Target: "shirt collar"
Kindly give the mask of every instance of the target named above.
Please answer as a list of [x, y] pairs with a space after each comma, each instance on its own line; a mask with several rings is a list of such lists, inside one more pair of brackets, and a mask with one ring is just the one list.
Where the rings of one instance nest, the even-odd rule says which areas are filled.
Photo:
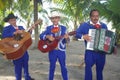
[[58, 25], [56, 26], [54, 24], [54, 27], [59, 27]]
[[[91, 20], [90, 23], [90, 24], [95, 25]], [[101, 25], [99, 21], [95, 24], [97, 24]]]
[[16, 28], [13, 24], [12, 27], [13, 25], [14, 29], [19, 29], [18, 26]]

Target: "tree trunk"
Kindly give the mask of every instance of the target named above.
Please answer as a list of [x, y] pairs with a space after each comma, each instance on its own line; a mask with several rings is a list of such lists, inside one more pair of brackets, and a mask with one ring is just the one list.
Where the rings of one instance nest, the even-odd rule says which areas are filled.
[[[76, 31], [77, 27], [77, 20], [75, 20], [74, 23], [74, 31]], [[72, 39], [76, 41], [78, 40], [74, 35]]]
[[[34, 23], [37, 19], [38, 21], [38, 5], [37, 0], [34, 0]], [[34, 36], [35, 34], [35, 39], [34, 48], [37, 48], [39, 37], [38, 31], [38, 27], [35, 28], [35, 32]]]

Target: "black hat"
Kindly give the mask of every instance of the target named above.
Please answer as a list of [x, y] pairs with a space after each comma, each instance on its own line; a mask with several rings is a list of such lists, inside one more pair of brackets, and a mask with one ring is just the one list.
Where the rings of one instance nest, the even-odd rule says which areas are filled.
[[12, 13], [11, 13], [6, 17], [5, 16], [4, 21], [7, 22], [9, 21], [9, 19], [17, 18], [15, 19], [19, 18]]

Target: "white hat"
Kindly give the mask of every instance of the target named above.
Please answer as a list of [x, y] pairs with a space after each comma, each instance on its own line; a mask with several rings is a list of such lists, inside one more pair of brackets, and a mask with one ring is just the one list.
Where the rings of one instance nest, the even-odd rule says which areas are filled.
[[60, 13], [59, 13], [55, 11], [53, 13], [52, 11], [49, 17], [60, 17]]

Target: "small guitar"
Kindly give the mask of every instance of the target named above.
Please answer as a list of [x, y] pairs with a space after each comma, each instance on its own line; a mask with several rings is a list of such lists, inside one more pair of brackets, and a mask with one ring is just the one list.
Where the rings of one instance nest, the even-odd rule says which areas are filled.
[[[62, 38], [64, 36], [58, 36], [60, 37], [56, 37], [54, 41], [50, 42], [52, 41], [46, 40], [39, 40], [38, 44], [38, 48], [41, 52], [45, 53], [50, 51], [56, 48], [61, 37]], [[77, 32], [75, 31], [71, 31], [73, 32], [69, 32], [68, 35], [71, 36], [75, 34]]]
[[[17, 38], [19, 37], [15, 38], [13, 37], [5, 38], [1, 40], [0, 41], [0, 52], [3, 56], [4, 57], [9, 60], [14, 60], [19, 58], [23, 56], [25, 52], [32, 43], [32, 41], [31, 36], [29, 32], [23, 31], [22, 35], [22, 39], [21, 37]], [[33, 24], [36, 25], [37, 25], [42, 22], [42, 20], [38, 20]], [[28, 29], [28, 31], [33, 27], [31, 26], [32, 27]]]

